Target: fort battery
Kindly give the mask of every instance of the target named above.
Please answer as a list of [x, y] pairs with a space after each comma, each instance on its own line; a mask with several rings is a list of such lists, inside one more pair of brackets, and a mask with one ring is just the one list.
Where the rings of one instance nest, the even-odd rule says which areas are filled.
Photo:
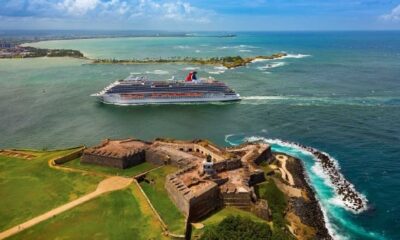
[[265, 219], [269, 219], [269, 210], [266, 202], [258, 200], [253, 186], [265, 180], [264, 172], [258, 167], [261, 163], [271, 161], [272, 156], [270, 145], [260, 142], [246, 143], [235, 147], [221, 148], [205, 140], [182, 141], [167, 139], [157, 139], [152, 142], [147, 142], [135, 139], [117, 140], [107, 140], [103, 141], [100, 145], [89, 148], [84, 151], [81, 160], [83, 162], [118, 168], [128, 168], [146, 161], [159, 165], [166, 165], [170, 164], [180, 168], [177, 172], [170, 174], [166, 177], [165, 186], [170, 198], [185, 216], [191, 221], [199, 219], [219, 208], [226, 206], [232, 206], [251, 211]]

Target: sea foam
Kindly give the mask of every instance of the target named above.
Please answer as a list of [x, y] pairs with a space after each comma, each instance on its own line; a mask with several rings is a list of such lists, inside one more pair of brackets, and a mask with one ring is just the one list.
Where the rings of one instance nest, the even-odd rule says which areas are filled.
[[215, 68], [214, 66], [214, 71], [208, 71], [209, 74], [221, 74], [225, 72], [228, 68], [227, 68], [223, 66], [216, 66]]
[[309, 57], [312, 55], [304, 54], [287, 54], [286, 56], [282, 56], [282, 57], [276, 59], [282, 59], [293, 58], [297, 59]]
[[146, 74], [151, 74], [160, 75], [164, 75], [169, 74], [169, 72], [165, 70], [154, 70], [152, 71], [146, 71]]
[[287, 64], [284, 62], [274, 62], [269, 64], [268, 64], [264, 66], [257, 67], [257, 69], [262, 70], [264, 70], [274, 68], [285, 66]]
[[[276, 144], [289, 147], [294, 148], [306, 154], [312, 155], [314, 159], [318, 165], [314, 165], [312, 170], [317, 174], [324, 179], [326, 185], [332, 187], [335, 191], [336, 195], [334, 200], [336, 203], [336, 205], [342, 206], [347, 210], [351, 211], [354, 213], [359, 213], [367, 210], [367, 204], [368, 202], [365, 196], [357, 191], [356, 190], [353, 184], [352, 184], [341, 174], [339, 165], [337, 160], [325, 152], [320, 151], [317, 149], [299, 144], [297, 143], [289, 142], [277, 139], [268, 139], [261, 137], [249, 137], [244, 140], [249, 141], [254, 141], [261, 140], [272, 144]], [[339, 199], [342, 201], [338, 204]]]

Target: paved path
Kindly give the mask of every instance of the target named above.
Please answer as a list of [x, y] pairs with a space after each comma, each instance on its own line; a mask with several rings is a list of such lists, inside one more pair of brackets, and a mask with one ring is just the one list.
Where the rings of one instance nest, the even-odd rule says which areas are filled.
[[4, 239], [13, 235], [21, 231], [31, 227], [39, 223], [57, 215], [77, 206], [99, 196], [100, 195], [105, 193], [122, 189], [126, 187], [132, 183], [133, 179], [129, 178], [119, 177], [111, 177], [104, 180], [100, 182], [95, 191], [81, 197], [77, 199], [43, 214], [27, 221], [14, 227], [0, 233], [0, 239]]
[[280, 170], [282, 174], [282, 178], [288, 181], [288, 183], [292, 186], [294, 186], [295, 185], [292, 174], [288, 171], [286, 167], [286, 163], [288, 159], [288, 157], [283, 155], [276, 155], [276, 157], [281, 163], [282, 164]]

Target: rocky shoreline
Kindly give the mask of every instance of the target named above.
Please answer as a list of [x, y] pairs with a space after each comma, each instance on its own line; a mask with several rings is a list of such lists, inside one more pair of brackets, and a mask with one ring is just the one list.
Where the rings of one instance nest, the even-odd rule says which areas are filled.
[[314, 190], [310, 186], [307, 180], [307, 175], [305, 174], [305, 170], [300, 160], [292, 157], [293, 161], [288, 161], [287, 166], [288, 171], [292, 174], [296, 187], [301, 188], [305, 193], [306, 197], [294, 197], [290, 198], [289, 203], [289, 208], [298, 216], [299, 216], [302, 222], [316, 230], [315, 235], [315, 239], [324, 239], [328, 240], [333, 239], [330, 235], [326, 226], [324, 216], [319, 204], [318, 200], [316, 199]]
[[334, 159], [333, 159], [326, 153], [320, 151], [311, 147], [309, 147], [296, 143], [291, 143], [287, 142], [287, 143], [296, 145], [304, 150], [309, 152], [313, 154], [321, 165], [323, 170], [328, 176], [330, 180], [333, 185], [336, 192], [341, 198], [345, 205], [347, 207], [355, 212], [360, 212], [367, 209], [367, 200], [361, 194], [357, 192], [352, 184], [344, 178], [344, 177], [340, 172]]

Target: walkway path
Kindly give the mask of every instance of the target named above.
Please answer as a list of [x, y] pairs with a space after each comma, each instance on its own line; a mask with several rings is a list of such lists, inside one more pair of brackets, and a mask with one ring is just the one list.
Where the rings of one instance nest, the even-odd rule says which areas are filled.
[[279, 168], [282, 174], [282, 178], [286, 180], [292, 186], [294, 186], [295, 185], [292, 174], [288, 171], [286, 167], [286, 163], [288, 159], [288, 157], [283, 155], [279, 155], [281, 154], [277, 155], [276, 154], [276, 158], [281, 162], [281, 168]]
[[100, 182], [95, 191], [83, 196], [82, 197], [68, 203], [43, 214], [27, 221], [14, 227], [0, 233], [0, 239], [4, 239], [13, 235], [21, 231], [31, 227], [39, 223], [57, 215], [77, 206], [99, 196], [100, 195], [105, 193], [122, 189], [126, 187], [132, 183], [133, 179], [129, 178], [119, 177], [111, 177], [104, 180]]

